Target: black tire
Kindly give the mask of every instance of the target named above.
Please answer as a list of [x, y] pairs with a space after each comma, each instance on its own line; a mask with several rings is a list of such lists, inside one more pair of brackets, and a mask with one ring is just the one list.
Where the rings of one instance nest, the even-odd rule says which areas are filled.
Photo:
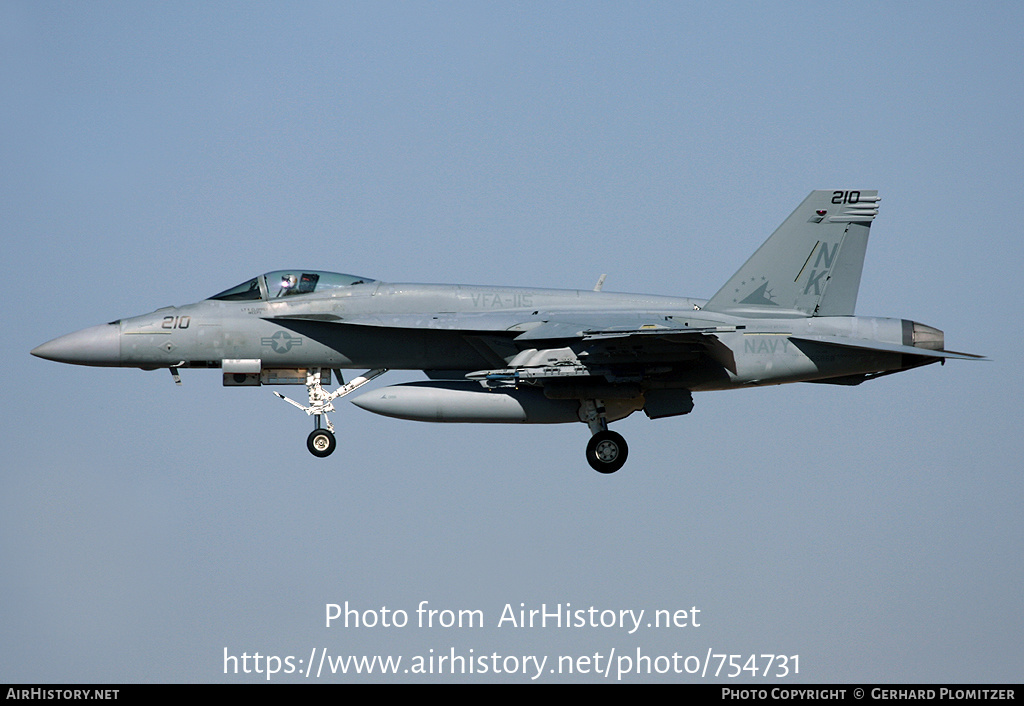
[[618, 471], [625, 463], [628, 453], [628, 447], [623, 437], [619, 434], [609, 430], [605, 430], [594, 435], [588, 443], [586, 451], [587, 460], [593, 469], [604, 474], [609, 474]]
[[329, 456], [336, 449], [336, 439], [333, 433], [326, 429], [316, 429], [307, 437], [307, 448], [313, 455], [321, 458]]

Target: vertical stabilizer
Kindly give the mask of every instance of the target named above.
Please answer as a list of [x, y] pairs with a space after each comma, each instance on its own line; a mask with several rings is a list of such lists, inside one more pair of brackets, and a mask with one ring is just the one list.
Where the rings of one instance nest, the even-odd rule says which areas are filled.
[[725, 285], [704, 306], [704, 310], [758, 317], [773, 317], [798, 312], [808, 316], [846, 316], [854, 314], [871, 222], [877, 214], [879, 198], [876, 190], [821, 190], [812, 192]]

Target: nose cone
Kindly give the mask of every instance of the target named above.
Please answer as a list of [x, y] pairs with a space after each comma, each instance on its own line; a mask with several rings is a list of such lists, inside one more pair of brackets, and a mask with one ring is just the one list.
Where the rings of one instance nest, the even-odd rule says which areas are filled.
[[41, 345], [31, 351], [32, 355], [52, 361], [73, 364], [97, 366], [119, 366], [121, 361], [120, 348], [120, 327], [116, 324], [104, 324], [95, 326], [62, 336]]

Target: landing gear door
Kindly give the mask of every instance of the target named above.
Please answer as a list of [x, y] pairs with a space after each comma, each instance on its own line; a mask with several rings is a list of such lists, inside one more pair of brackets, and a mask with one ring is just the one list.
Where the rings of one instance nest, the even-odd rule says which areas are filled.
[[[262, 368], [261, 359], [225, 359], [222, 363], [224, 386], [296, 385], [307, 385], [308, 368]], [[331, 374], [329, 370], [322, 370], [321, 375], [321, 384], [326, 385], [331, 385]]]
[[223, 379], [223, 386], [261, 386], [261, 368], [262, 364], [260, 359], [224, 359], [222, 363]]

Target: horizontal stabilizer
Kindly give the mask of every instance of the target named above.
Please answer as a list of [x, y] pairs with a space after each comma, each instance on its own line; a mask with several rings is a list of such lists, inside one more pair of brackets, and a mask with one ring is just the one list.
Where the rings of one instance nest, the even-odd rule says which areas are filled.
[[790, 336], [790, 341], [803, 341], [859, 350], [870, 350], [882, 352], [919, 356], [929, 358], [975, 360], [989, 360], [983, 356], [958, 352], [925, 348], [913, 346], [881, 342], [867, 339], [856, 339], [839, 336], [823, 335], [804, 335], [800, 336]]

